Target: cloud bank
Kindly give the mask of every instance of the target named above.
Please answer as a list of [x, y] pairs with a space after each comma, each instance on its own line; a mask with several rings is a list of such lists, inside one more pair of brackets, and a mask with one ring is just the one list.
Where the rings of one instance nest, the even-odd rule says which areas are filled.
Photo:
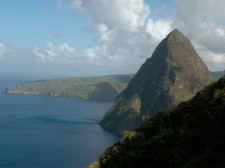
[[0, 43], [0, 58], [6, 57], [5, 56], [8, 51], [7, 47], [2, 43]]
[[[0, 57], [3, 65], [5, 57], [12, 58], [19, 61], [23, 59], [31, 61], [25, 67], [31, 67], [31, 71], [40, 74], [48, 74], [54, 76], [54, 74], [65, 76], [100, 75], [118, 73], [135, 73], [146, 59], [151, 56], [155, 48], [162, 39], [174, 28], [179, 28], [192, 42], [202, 58], [211, 70], [225, 70], [225, 10], [223, 9], [225, 5], [225, 0], [219, 0], [215, 1], [209, 0], [175, 0], [170, 2], [173, 3], [172, 15], [165, 12], [166, 4], [162, 4], [158, 9], [153, 9], [145, 0], [56, 0], [55, 5], [56, 9], [63, 13], [68, 10], [78, 12], [82, 15], [85, 15], [89, 23], [88, 27], [84, 27], [83, 30], [94, 35], [94, 45], [85, 48], [80, 50], [66, 41], [61, 44], [49, 41], [43, 46], [36, 46], [29, 52], [19, 51], [15, 48], [7, 46], [3, 43], [0, 43]], [[52, 37], [58, 37], [65, 36], [64, 30], [59, 30], [52, 33]], [[17, 58], [18, 54], [23, 55], [21, 59]], [[154, 15], [161, 12], [162, 17]], [[18, 64], [16, 67], [21, 68]]]
[[[78, 0], [73, 0], [73, 4], [76, 4], [74, 9], [88, 13], [89, 17], [93, 24], [91, 28], [92, 32], [95, 34], [96, 40], [100, 45], [95, 48], [91, 48], [87, 49], [87, 56], [98, 61], [102, 59], [112, 63], [124, 62], [128, 59], [133, 59], [135, 62], [139, 57], [143, 60], [150, 56], [157, 45], [173, 28], [178, 28], [187, 36], [188, 36], [203, 59], [211, 70], [225, 70], [225, 46], [225, 10], [223, 10], [225, 3], [225, 1], [221, 0], [214, 1], [208, 0], [188, 0], [173, 0], [174, 10], [173, 15], [161, 18], [155, 18], [153, 13], [151, 11], [151, 7], [142, 0], [116, 0], [112, 1], [102, 0], [97, 1], [95, 0], [84, 1]], [[163, 4], [159, 9], [166, 8]]]
[[66, 43], [62, 44], [58, 46], [55, 46], [52, 42], [48, 42], [45, 46], [41, 48], [37, 47], [36, 46], [33, 50], [33, 53], [37, 56], [39, 61], [44, 62], [58, 62], [71, 60], [75, 58], [76, 57], [76, 53], [74, 48], [70, 46]]
[[199, 1], [191, 0], [175, 0], [174, 3], [175, 7], [175, 11], [174, 26], [178, 27], [194, 42], [195, 46], [199, 53], [206, 62], [210, 69], [216, 70], [220, 70], [225, 69], [225, 46], [224, 48], [225, 40], [225, 11], [224, 9], [225, 1], [221, 0], [214, 1], [210, 0], [197, 0]]
[[95, 62], [99, 65], [104, 64], [114, 64], [121, 65], [125, 64], [128, 59], [131, 59], [135, 62], [140, 62], [140, 58], [142, 62], [147, 58], [151, 56], [151, 54], [156, 46], [172, 29], [171, 27], [172, 21], [168, 19], [162, 19], [155, 21], [151, 18], [151, 14], [150, 7], [142, 0], [115, 0], [111, 1], [103, 0], [91, 0], [85, 1], [77, 0], [73, 0], [72, 3], [75, 10], [80, 10], [88, 14], [89, 18], [92, 23], [92, 27], [89, 27], [89, 31], [95, 34], [95, 40], [99, 45], [93, 48], [89, 48], [85, 50], [84, 55], [85, 56], [90, 59], [91, 62]]

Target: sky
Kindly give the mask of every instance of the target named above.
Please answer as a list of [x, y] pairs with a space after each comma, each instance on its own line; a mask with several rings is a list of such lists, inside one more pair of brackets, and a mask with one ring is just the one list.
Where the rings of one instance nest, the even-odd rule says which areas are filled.
[[176, 28], [189, 38], [203, 60], [211, 71], [216, 71], [225, 70], [225, 12], [224, 8], [225, 4], [224, 0], [137, 0], [0, 0], [0, 78], [5, 78], [48, 79], [75, 76], [94, 76], [114, 74], [135, 74], [147, 58], [151, 57], [152, 53], [161, 40], [166, 37], [169, 32]]

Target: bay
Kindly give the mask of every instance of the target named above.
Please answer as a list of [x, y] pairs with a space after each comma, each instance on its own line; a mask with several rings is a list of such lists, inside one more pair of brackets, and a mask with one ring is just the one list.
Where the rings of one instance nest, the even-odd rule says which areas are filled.
[[74, 99], [56, 97], [25, 95], [12, 95], [0, 94], [0, 167], [39, 168], [49, 168], [53, 167], [72, 168], [83, 168], [91, 162], [97, 160], [100, 154], [108, 147], [120, 139], [120, 137], [111, 134], [103, 130], [96, 122], [101, 119], [105, 112], [112, 104], [112, 102], [107, 103], [87, 101]]

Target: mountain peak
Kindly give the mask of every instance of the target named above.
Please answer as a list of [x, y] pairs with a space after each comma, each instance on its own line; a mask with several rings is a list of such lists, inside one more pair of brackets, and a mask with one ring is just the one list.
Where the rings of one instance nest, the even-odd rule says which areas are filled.
[[174, 29], [173, 31], [169, 33], [167, 37], [164, 39], [168, 41], [168, 43], [172, 43], [179, 42], [180, 44], [183, 43], [190, 43], [190, 40], [181, 33], [178, 29]]
[[169, 36], [184, 35], [178, 30], [180, 29], [175, 28], [177, 29], [172, 30], [168, 35]]
[[115, 133], [120, 133], [124, 130], [132, 130], [138, 125], [143, 117], [156, 114], [159, 111], [176, 105], [182, 101], [186, 101], [195, 95], [200, 90], [212, 81], [208, 69], [201, 59], [188, 38], [183, 35], [178, 29], [175, 29], [164, 39], [159, 43], [151, 57], [147, 59], [135, 76], [130, 82], [127, 87], [117, 98], [113, 106], [106, 114], [101, 122], [101, 124], [105, 129]]

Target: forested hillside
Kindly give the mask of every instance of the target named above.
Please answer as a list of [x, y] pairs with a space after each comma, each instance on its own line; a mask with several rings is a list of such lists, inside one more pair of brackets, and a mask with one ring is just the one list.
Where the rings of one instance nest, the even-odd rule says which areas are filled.
[[154, 117], [150, 117], [143, 122], [134, 132], [127, 133], [122, 141], [109, 148], [101, 155], [100, 159], [101, 167], [104, 168], [117, 168], [130, 167], [134, 168], [147, 167], [149, 168], [154, 167], [203, 167], [225, 167], [225, 161], [224, 157], [225, 153], [225, 77], [210, 85], [201, 91], [197, 93], [195, 97], [188, 101], [181, 103], [172, 111], [166, 111], [158, 113]]

